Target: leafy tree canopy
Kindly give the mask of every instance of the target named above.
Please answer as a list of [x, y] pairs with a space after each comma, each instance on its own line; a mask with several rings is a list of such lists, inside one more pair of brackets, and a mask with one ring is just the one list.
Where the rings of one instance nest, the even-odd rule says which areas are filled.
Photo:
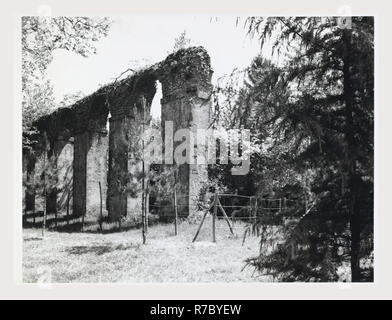
[[52, 111], [57, 107], [54, 102], [52, 86], [47, 76], [46, 70], [53, 58], [52, 54], [54, 50], [61, 49], [74, 52], [86, 57], [96, 53], [95, 43], [103, 37], [107, 36], [112, 22], [107, 18], [69, 17], [54, 17], [24, 16], [21, 21], [22, 33], [22, 85], [23, 135], [23, 147], [29, 149], [33, 142], [31, 138], [35, 130], [32, 125], [40, 117]]

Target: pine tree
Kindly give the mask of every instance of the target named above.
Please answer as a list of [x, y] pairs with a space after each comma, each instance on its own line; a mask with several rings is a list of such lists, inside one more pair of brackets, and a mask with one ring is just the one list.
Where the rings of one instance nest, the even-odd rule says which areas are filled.
[[[272, 256], [262, 255], [248, 261], [261, 270], [271, 270], [285, 280], [314, 280], [331, 281], [337, 279], [337, 267], [349, 256], [352, 282], [372, 279], [372, 270], [360, 270], [361, 259], [369, 257], [373, 249], [373, 122], [374, 52], [373, 17], [352, 18], [351, 28], [341, 28], [333, 18], [251, 18], [247, 20], [249, 34], [259, 35], [262, 45], [269, 39], [273, 39], [273, 49], [282, 59], [280, 74], [272, 75], [265, 63], [258, 66], [256, 61], [250, 74], [252, 81], [248, 93], [252, 101], [248, 106], [250, 112], [255, 112], [255, 118], [264, 121], [261, 125], [270, 128], [269, 134], [272, 138], [271, 150], [287, 159], [278, 165], [286, 165], [300, 173], [311, 173], [312, 178], [308, 185], [314, 198], [312, 208], [292, 226], [286, 228], [286, 240]], [[269, 81], [262, 77], [268, 74]], [[280, 95], [271, 98], [275, 92]], [[269, 82], [274, 85], [268, 88]]]

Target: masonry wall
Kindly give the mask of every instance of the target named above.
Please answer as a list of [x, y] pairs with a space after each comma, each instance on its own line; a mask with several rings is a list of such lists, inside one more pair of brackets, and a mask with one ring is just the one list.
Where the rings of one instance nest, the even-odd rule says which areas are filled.
[[[97, 222], [100, 216], [101, 198], [102, 195], [102, 212], [106, 217], [107, 174], [108, 166], [107, 162], [108, 152], [108, 137], [107, 133], [90, 132], [86, 132], [75, 136], [74, 145], [73, 183], [73, 208], [75, 216], [85, 216], [85, 221]], [[101, 193], [99, 187], [99, 182], [101, 185]]]
[[126, 116], [118, 118], [110, 119], [109, 177], [108, 208], [111, 219], [116, 220], [127, 215], [130, 219], [136, 219], [141, 216], [142, 204], [142, 166], [141, 133], [141, 123], [135, 117]]
[[72, 197], [73, 175], [73, 169], [74, 147], [74, 138], [69, 139], [61, 140], [59, 142], [61, 148], [58, 153], [57, 162], [57, 189], [56, 200], [57, 212], [60, 214], [66, 214], [68, 197], [70, 202], [70, 208], [72, 208]]
[[191, 106], [192, 118], [192, 122], [190, 126], [196, 141], [195, 142], [198, 150], [195, 150], [195, 164], [190, 165], [189, 182], [189, 204], [190, 212], [197, 211], [197, 202], [200, 195], [200, 191], [208, 179], [208, 166], [205, 164], [197, 164], [197, 157], [198, 151], [204, 149], [204, 155], [207, 161], [207, 156], [206, 152], [207, 148], [207, 139], [208, 135], [202, 135], [200, 142], [199, 140], [200, 136], [197, 135], [197, 130], [202, 129], [207, 130], [209, 126], [211, 117], [210, 112], [211, 111], [210, 102], [208, 98], [209, 94], [208, 92], [200, 91], [203, 89], [199, 89], [198, 95], [202, 97], [193, 99]]
[[[108, 114], [108, 110], [105, 105], [105, 99], [99, 95], [88, 98], [75, 108], [76, 120], [74, 143], [73, 187], [73, 202], [74, 214], [77, 216], [84, 216], [84, 222], [97, 222], [101, 214], [101, 196], [102, 198], [102, 215], [106, 215], [107, 176], [108, 168], [108, 157], [109, 139], [106, 127]], [[99, 185], [101, 183], [101, 193]]]
[[35, 186], [36, 186], [34, 190], [34, 211], [38, 213], [39, 212], [44, 212], [45, 207], [44, 192], [42, 184], [43, 183], [45, 167], [45, 162], [47, 161], [45, 158], [45, 153], [41, 153], [37, 155], [36, 154], [35, 161], [34, 178], [33, 176]]
[[35, 190], [34, 186], [35, 166], [35, 157], [33, 157], [29, 154], [24, 154], [23, 157], [23, 189], [24, 197], [23, 195], [24, 207], [24, 212], [29, 213], [33, 212], [35, 209]]
[[76, 216], [81, 216], [85, 214], [86, 210], [86, 173], [87, 161], [88, 139], [88, 133], [84, 132], [75, 135], [74, 140], [74, 150], [73, 173], [73, 214]]
[[109, 143], [109, 174], [108, 181], [107, 204], [107, 208], [109, 213], [110, 219], [117, 220], [126, 215], [127, 209], [127, 195], [126, 191], [127, 185], [127, 178], [124, 173], [128, 173], [128, 166], [127, 135], [127, 127], [128, 119], [125, 117], [110, 118]]
[[101, 213], [101, 196], [102, 198], [102, 215], [106, 217], [107, 215], [106, 203], [107, 193], [107, 183], [108, 161], [108, 152], [109, 140], [107, 132], [90, 132], [89, 135], [90, 146], [87, 153], [86, 170], [86, 220], [97, 221]]
[[[173, 134], [179, 129], [190, 127], [191, 118], [192, 114], [188, 99], [184, 97], [175, 97], [171, 96], [171, 100], [163, 98], [161, 102], [162, 106], [161, 111], [162, 112], [161, 116], [162, 126], [164, 126], [167, 121], [173, 121]], [[189, 182], [190, 168], [189, 164], [185, 163], [177, 166], [178, 170], [176, 189], [177, 193], [177, 202], [181, 205], [178, 209], [178, 215], [187, 215], [189, 212], [189, 197], [188, 199], [189, 191]], [[175, 142], [173, 137], [173, 153], [178, 145], [183, 142]], [[164, 127], [162, 129], [163, 141], [165, 141], [165, 132]], [[172, 198], [168, 201], [173, 202]], [[166, 93], [168, 91], [162, 91]]]
[[127, 164], [128, 170], [128, 182], [127, 205], [127, 216], [137, 221], [139, 216], [141, 219], [142, 211], [142, 182], [143, 169], [142, 162], [142, 120], [142, 115], [140, 112], [128, 125], [128, 134], [130, 139], [128, 139], [128, 160]]

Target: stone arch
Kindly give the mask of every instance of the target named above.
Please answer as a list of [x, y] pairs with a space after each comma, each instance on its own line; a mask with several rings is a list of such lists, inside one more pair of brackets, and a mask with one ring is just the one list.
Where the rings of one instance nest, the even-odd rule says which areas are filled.
[[[27, 162], [25, 178], [26, 184], [26, 199], [28, 202], [27, 208], [32, 211], [37, 212], [44, 211], [46, 203], [46, 212], [55, 213], [62, 209], [59, 199], [63, 193], [67, 193], [67, 189], [72, 183], [72, 170], [73, 156], [73, 134], [75, 119], [73, 110], [70, 108], [61, 108], [50, 114], [43, 117], [34, 123], [34, 125], [38, 131], [37, 139], [32, 152], [24, 151], [24, 158]], [[45, 187], [46, 199], [44, 199], [44, 183]], [[68, 148], [69, 152], [63, 150]]]
[[109, 142], [108, 200], [107, 203], [110, 220], [116, 220], [127, 215], [136, 217], [141, 211], [140, 173], [141, 169], [141, 131], [143, 119], [143, 105], [144, 107], [144, 113], [149, 114], [151, 103], [156, 91], [156, 76], [153, 69], [145, 69], [122, 81], [110, 90], [109, 103], [110, 112], [112, 116], [110, 119]]

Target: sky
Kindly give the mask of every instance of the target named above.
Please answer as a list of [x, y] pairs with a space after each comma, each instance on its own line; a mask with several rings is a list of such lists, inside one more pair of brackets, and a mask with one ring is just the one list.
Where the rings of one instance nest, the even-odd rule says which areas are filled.
[[[260, 53], [260, 43], [246, 36], [246, 31], [243, 26], [244, 18], [236, 25], [236, 16], [180, 15], [151, 14], [145, 15], [140, 14], [111, 17], [114, 21], [108, 36], [99, 40], [96, 45], [97, 53], [86, 58], [71, 52], [63, 50], [56, 50], [53, 54], [53, 60], [48, 68], [48, 75], [53, 84], [56, 102], [61, 101], [64, 95], [81, 91], [88, 96], [102, 85], [112, 81], [128, 68], [142, 67], [144, 65], [153, 64], [162, 60], [172, 51], [176, 39], [185, 29], [187, 38], [191, 40], [190, 45], [203, 46], [208, 52], [211, 58], [211, 64], [214, 71], [212, 79], [213, 83], [220, 77], [231, 72], [235, 68], [244, 68], [250, 65], [253, 58]], [[153, 117], [159, 117], [159, 109], [160, 93], [159, 88], [153, 102], [152, 113]]]

